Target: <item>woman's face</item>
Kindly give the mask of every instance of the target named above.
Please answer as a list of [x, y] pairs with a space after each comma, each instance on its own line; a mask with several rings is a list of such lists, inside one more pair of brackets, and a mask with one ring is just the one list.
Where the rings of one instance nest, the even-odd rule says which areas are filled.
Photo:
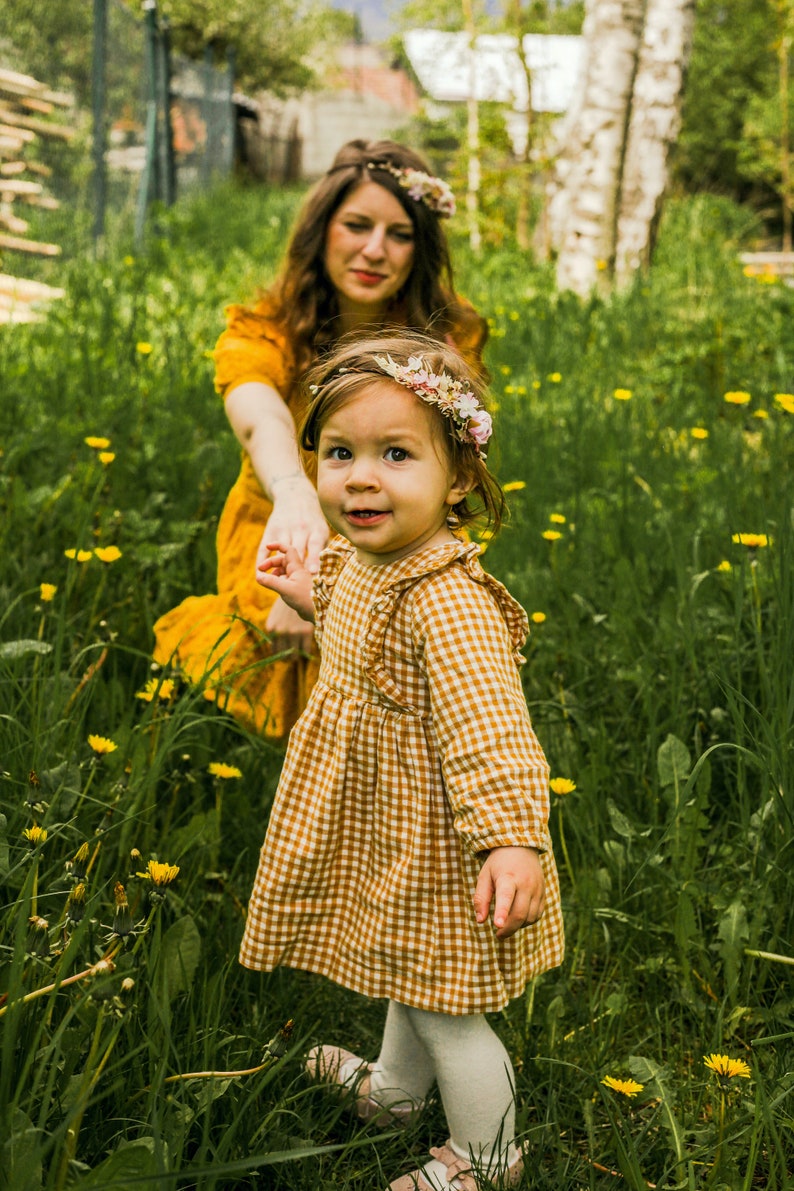
[[336, 291], [345, 331], [359, 324], [375, 321], [383, 314], [389, 301], [398, 293], [410, 275], [414, 258], [414, 234], [412, 222], [399, 201], [385, 188], [370, 180], [363, 182], [350, 193], [331, 218], [327, 232], [324, 259], [325, 270]]

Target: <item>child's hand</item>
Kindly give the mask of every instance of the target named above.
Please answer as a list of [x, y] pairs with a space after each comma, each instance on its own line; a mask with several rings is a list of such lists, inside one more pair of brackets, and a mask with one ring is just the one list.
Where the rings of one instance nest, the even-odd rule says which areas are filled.
[[296, 549], [291, 546], [284, 546], [279, 543], [268, 543], [267, 548], [272, 552], [258, 563], [256, 580], [260, 585], [276, 592], [288, 606], [293, 609], [305, 620], [314, 622], [312, 591], [313, 576], [305, 566]]
[[498, 939], [506, 939], [523, 927], [537, 922], [543, 913], [545, 902], [545, 884], [543, 872], [537, 850], [525, 847], [499, 847], [490, 852], [480, 871], [473, 898], [477, 923], [486, 922], [492, 902], [494, 906], [493, 921]]

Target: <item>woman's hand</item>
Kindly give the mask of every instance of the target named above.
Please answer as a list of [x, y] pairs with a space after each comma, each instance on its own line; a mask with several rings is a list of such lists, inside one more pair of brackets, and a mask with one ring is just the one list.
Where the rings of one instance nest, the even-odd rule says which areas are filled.
[[537, 922], [543, 913], [545, 902], [545, 881], [538, 853], [533, 847], [498, 847], [489, 853], [480, 871], [473, 898], [477, 923], [485, 923], [493, 901], [493, 920], [497, 938], [506, 939], [524, 926]]
[[263, 568], [271, 549], [269, 543], [278, 542], [281, 549], [293, 548], [310, 574], [316, 573], [319, 567], [319, 554], [327, 543], [330, 531], [321, 511], [314, 487], [304, 474], [276, 477], [271, 483], [274, 502], [272, 512], [265, 527], [257, 554], [256, 565], [257, 573]]

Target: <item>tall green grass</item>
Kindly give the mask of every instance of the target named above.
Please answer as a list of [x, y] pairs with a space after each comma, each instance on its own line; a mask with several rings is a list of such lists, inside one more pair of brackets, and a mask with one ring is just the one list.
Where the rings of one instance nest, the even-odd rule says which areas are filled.
[[[542, 1190], [616, 1187], [792, 1188], [792, 1087], [794, 1061], [792, 787], [794, 612], [791, 467], [794, 417], [774, 395], [794, 392], [794, 290], [744, 277], [736, 256], [751, 227], [743, 211], [701, 198], [668, 208], [654, 270], [619, 298], [583, 302], [555, 292], [550, 274], [504, 248], [475, 261], [457, 244], [458, 284], [488, 317], [498, 444], [491, 457], [510, 493], [511, 523], [484, 556], [534, 617], [524, 681], [533, 719], [555, 775], [577, 787], [553, 798], [552, 827], [562, 875], [568, 958], [494, 1020], [515, 1062], [520, 1122], [532, 1155], [524, 1185]], [[437, 1103], [404, 1135], [364, 1129], [302, 1076], [301, 1054], [321, 1038], [375, 1056], [384, 1008], [300, 973], [248, 974], [235, 964], [243, 916], [282, 754], [250, 736], [191, 691], [149, 683], [152, 620], [187, 594], [212, 589], [216, 521], [239, 461], [205, 358], [221, 327], [223, 302], [248, 298], [275, 270], [298, 196], [229, 188], [163, 216], [141, 253], [119, 244], [99, 263], [77, 255], [63, 267], [67, 296], [41, 324], [0, 332], [2, 386], [0, 672], [2, 961], [0, 1186], [16, 1189], [159, 1187], [383, 1188], [446, 1134]], [[751, 1076], [719, 1077], [702, 1063], [712, 1052], [747, 1062]], [[295, 1024], [285, 1057], [263, 1063], [263, 1049], [289, 1019]], [[180, 868], [160, 894], [143, 874], [152, 859]], [[120, 558], [68, 560], [63, 552], [116, 546]], [[258, 1068], [255, 1074], [173, 1080], [173, 1075]], [[606, 1076], [643, 1085], [632, 1098], [601, 1083]], [[107, 436], [112, 462], [83, 441]], [[106, 737], [118, 747], [99, 755], [87, 737]], [[746, 533], [766, 535], [766, 546], [732, 541]], [[213, 776], [213, 761], [242, 776]]]

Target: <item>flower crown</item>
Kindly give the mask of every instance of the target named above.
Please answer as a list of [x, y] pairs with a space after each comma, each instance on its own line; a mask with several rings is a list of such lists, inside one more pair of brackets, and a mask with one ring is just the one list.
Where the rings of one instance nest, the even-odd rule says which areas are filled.
[[368, 170], [382, 170], [388, 172], [397, 179], [400, 186], [408, 191], [409, 196], [417, 202], [421, 201], [440, 218], [448, 218], [454, 215], [456, 207], [454, 194], [448, 184], [441, 179], [412, 168], [399, 168], [388, 162], [367, 162]]
[[454, 379], [446, 372], [436, 374], [429, 370], [423, 356], [411, 356], [405, 365], [397, 364], [390, 355], [382, 356], [374, 355], [373, 360], [383, 371], [398, 383], [411, 390], [425, 402], [438, 408], [442, 415], [452, 421], [458, 441], [473, 445], [478, 456], [485, 462], [486, 456], [481, 448], [488, 442], [492, 433], [492, 418], [470, 390], [465, 389], [462, 382]]

